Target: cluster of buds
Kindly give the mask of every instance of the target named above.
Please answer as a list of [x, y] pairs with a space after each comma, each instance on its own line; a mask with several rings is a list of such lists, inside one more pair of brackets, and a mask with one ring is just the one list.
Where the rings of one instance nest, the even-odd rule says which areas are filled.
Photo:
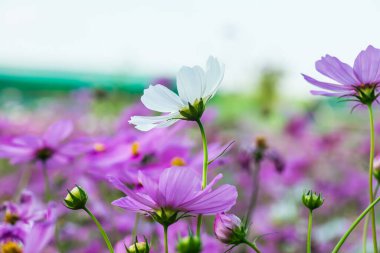
[[302, 197], [302, 201], [305, 206], [306, 207], [311, 211], [320, 207], [324, 203], [324, 199], [319, 192], [319, 194], [318, 194], [310, 190], [306, 192], [305, 191]]

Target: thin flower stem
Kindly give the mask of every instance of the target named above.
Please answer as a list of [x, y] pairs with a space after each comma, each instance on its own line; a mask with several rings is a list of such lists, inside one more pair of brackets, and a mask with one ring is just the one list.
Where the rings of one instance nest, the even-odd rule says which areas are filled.
[[[370, 124], [370, 148], [369, 169], [369, 191], [370, 203], [372, 203], [374, 199], [373, 188], [373, 165], [375, 146], [375, 135], [373, 113], [372, 106], [368, 105], [369, 116]], [[372, 232], [373, 242], [374, 252], [378, 252], [377, 241], [376, 229], [375, 210], [373, 209], [371, 210], [372, 224]]]
[[261, 252], [254, 243], [252, 243], [247, 240], [245, 240], [244, 243], [251, 247], [256, 253], [261, 253]]
[[203, 189], [207, 186], [208, 166], [208, 151], [207, 140], [204, 128], [200, 120], [197, 120], [198, 125], [200, 129], [202, 138], [203, 150], [204, 155], [203, 160], [203, 164], [202, 181], [202, 189]]
[[259, 194], [260, 182], [259, 178], [261, 166], [260, 167], [260, 162], [255, 162], [255, 165], [252, 177], [253, 183], [253, 187], [252, 189], [250, 202], [248, 208], [246, 218], [247, 216], [247, 223], [249, 223], [252, 218], [253, 220], [253, 213], [256, 207], [258, 196]]
[[134, 226], [132, 232], [131, 241], [131, 245], [133, 244], [135, 239], [137, 235], [138, 226], [140, 217], [139, 213], [136, 213], [135, 218]]
[[[362, 253], [366, 253], [367, 251], [367, 236], [369, 221], [369, 216], [366, 216], [363, 228], [362, 246]], [[378, 190], [379, 192], [380, 184], [378, 183], [375, 189], [374, 197], [375, 196], [377, 196]]]
[[45, 185], [45, 201], [48, 202], [50, 201], [52, 196], [51, 195], [51, 191], [49, 177], [46, 164], [44, 161], [42, 164], [42, 169]]
[[[207, 186], [208, 166], [208, 151], [207, 140], [204, 128], [200, 120], [198, 120], [196, 121], [199, 127], [201, 134], [202, 138], [203, 150], [204, 155], [203, 160], [202, 183], [202, 189], [203, 189]], [[198, 216], [197, 225], [197, 235], [200, 239], [202, 220], [202, 215], [200, 215]]]
[[22, 191], [27, 187], [31, 176], [31, 168], [28, 166], [27, 166], [24, 168], [23, 169], [21, 177], [19, 184], [17, 188], [16, 195], [16, 199], [18, 199], [21, 195]]
[[312, 211], [310, 209], [308, 219], [308, 224], [307, 241], [307, 253], [311, 253], [311, 241], [312, 225], [312, 219], [313, 219], [312, 215]]
[[164, 226], [164, 241], [165, 253], [168, 253], [168, 226]]
[[375, 201], [370, 204], [360, 215], [357, 219], [353, 222], [348, 230], [339, 241], [332, 252], [333, 253], [338, 253], [338, 252], [348, 237], [351, 233], [366, 215], [366, 214], [372, 210], [373, 210], [373, 207], [380, 201], [380, 197], [378, 197]]
[[102, 226], [97, 219], [90, 211], [90, 210], [85, 207], [84, 206], [83, 210], [86, 211], [89, 216], [90, 216], [97, 226], [107, 246], [110, 253], [114, 253], [114, 250], [110, 241], [107, 235]]

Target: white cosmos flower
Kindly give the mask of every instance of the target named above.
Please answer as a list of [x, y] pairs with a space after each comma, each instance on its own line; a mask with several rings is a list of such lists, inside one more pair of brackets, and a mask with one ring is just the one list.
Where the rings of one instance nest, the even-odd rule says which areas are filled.
[[205, 70], [198, 66], [191, 67], [183, 66], [179, 71], [177, 75], [177, 85], [178, 95], [164, 86], [159, 84], [155, 85], [151, 85], [145, 90], [143, 95], [141, 98], [142, 103], [149, 109], [155, 111], [160, 112], [165, 114], [158, 116], [133, 116], [129, 122], [134, 125], [138, 129], [142, 131], [148, 131], [156, 127], [160, 128], [169, 126], [181, 119], [186, 119], [180, 112], [180, 111], [189, 109], [189, 104], [196, 106], [199, 101], [205, 103], [214, 96], [220, 85], [224, 75], [224, 64], [220, 63], [215, 57], [209, 56]]

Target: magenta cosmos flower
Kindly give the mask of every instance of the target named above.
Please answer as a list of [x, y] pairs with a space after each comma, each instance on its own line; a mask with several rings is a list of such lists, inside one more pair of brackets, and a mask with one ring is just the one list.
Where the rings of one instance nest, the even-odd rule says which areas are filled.
[[313, 90], [310, 92], [314, 95], [318, 95], [336, 97], [349, 97], [349, 100], [356, 101], [366, 104], [370, 104], [378, 98], [378, 89], [380, 81], [380, 50], [369, 45], [366, 50], [361, 51], [355, 60], [353, 67], [352, 67], [345, 63], [341, 62], [338, 58], [327, 55], [316, 62], [315, 66], [317, 71], [337, 82], [339, 84], [318, 81], [307, 75], [303, 75], [306, 81], [325, 90]]
[[65, 154], [63, 143], [72, 132], [73, 126], [71, 121], [62, 120], [57, 122], [50, 126], [42, 136], [27, 135], [14, 138], [10, 143], [2, 144], [0, 146], [0, 152], [1, 156], [10, 159], [12, 164], [16, 164], [32, 162], [54, 163], [67, 164], [69, 157]]
[[135, 212], [140, 212], [149, 214], [158, 222], [164, 225], [169, 225], [183, 217], [183, 214], [199, 214], [210, 215], [226, 211], [235, 205], [237, 197], [237, 191], [235, 187], [231, 185], [223, 185], [213, 190], [212, 189], [216, 182], [222, 178], [221, 174], [215, 177], [205, 189], [201, 191], [201, 179], [192, 170], [182, 167], [169, 168], [163, 171], [159, 178], [158, 183], [150, 179], [140, 172], [139, 175], [139, 180], [142, 186], [141, 191], [137, 192], [132, 190], [127, 187], [119, 180], [115, 178], [110, 178], [111, 183], [117, 188], [129, 196], [113, 201], [113, 205]]

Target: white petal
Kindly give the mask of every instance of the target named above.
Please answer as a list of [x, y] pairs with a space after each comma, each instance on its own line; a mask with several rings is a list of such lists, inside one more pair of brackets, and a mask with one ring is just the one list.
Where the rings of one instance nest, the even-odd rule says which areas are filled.
[[135, 125], [136, 129], [143, 131], [148, 131], [154, 128], [161, 128], [169, 126], [173, 124], [179, 120], [180, 114], [177, 112], [173, 113], [171, 113], [166, 115], [158, 116], [133, 116], [129, 122], [131, 124]]
[[200, 99], [205, 89], [205, 74], [202, 68], [198, 66], [190, 67], [185, 66], [180, 69], [177, 75], [177, 87], [179, 95], [182, 100], [187, 103], [188, 102], [193, 103], [196, 99]]
[[184, 105], [181, 100], [179, 96], [167, 88], [161, 85], [152, 85], [144, 90], [144, 94], [141, 98], [142, 102], [148, 109], [160, 112], [174, 112], [180, 110]]
[[202, 97], [205, 98], [212, 98], [218, 89], [223, 79], [224, 75], [224, 64], [220, 63], [215, 57], [211, 56], [208, 58], [205, 79], [206, 87], [205, 89]]

